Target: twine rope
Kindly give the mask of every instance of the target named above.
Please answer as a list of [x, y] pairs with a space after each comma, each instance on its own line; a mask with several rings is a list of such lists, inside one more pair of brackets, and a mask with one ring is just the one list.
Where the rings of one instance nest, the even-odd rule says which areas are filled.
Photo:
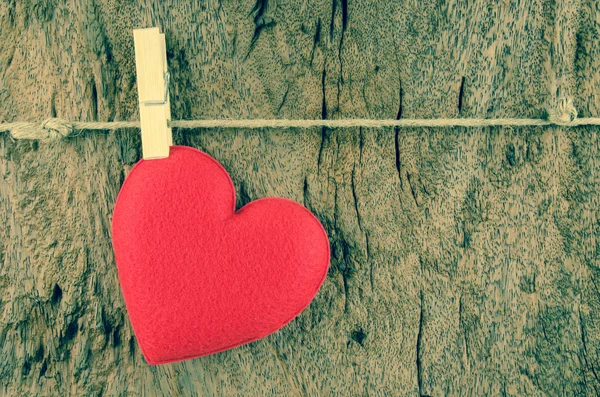
[[[500, 126], [547, 126], [551, 125], [564, 126], [600, 125], [600, 118], [577, 118], [577, 111], [570, 98], [560, 98], [556, 107], [549, 110], [546, 118], [538, 119], [508, 118], [489, 119], [479, 118], [449, 118], [427, 119], [378, 119], [300, 120], [278, 119], [246, 119], [180, 120], [168, 121], [168, 126], [174, 128], [190, 129], [195, 128], [301, 128], [324, 127], [328, 128], [369, 127], [373, 128], [386, 127], [477, 127]], [[0, 124], [0, 131], [8, 131], [14, 139], [30, 139], [47, 141], [69, 137], [79, 130], [114, 130], [124, 128], [140, 128], [140, 121], [88, 122], [71, 122], [58, 118], [49, 118], [41, 123], [29, 122], [16, 122]]]

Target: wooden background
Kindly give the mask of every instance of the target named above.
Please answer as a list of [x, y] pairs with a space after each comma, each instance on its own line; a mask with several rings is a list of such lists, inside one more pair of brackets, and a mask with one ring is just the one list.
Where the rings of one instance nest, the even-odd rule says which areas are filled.
[[[139, 131], [89, 132], [58, 142], [13, 141], [6, 133], [0, 137], [0, 394], [11, 396], [175, 396], [468, 396], [493, 395], [516, 396], [598, 395], [600, 391], [600, 261], [600, 183], [598, 127], [493, 128], [192, 130], [175, 131], [174, 142], [207, 151], [227, 168], [235, 183], [239, 206], [264, 196], [282, 196], [306, 205], [323, 223], [331, 240], [332, 262], [326, 282], [309, 308], [281, 331], [255, 343], [209, 357], [154, 367], [147, 366], [135, 341], [120, 292], [110, 237], [111, 214], [117, 193], [130, 168], [141, 158]], [[558, 96], [571, 95], [581, 117], [600, 115], [600, 6], [596, 0], [411, 0], [225, 1], [11, 0], [0, 3], [0, 121], [40, 121], [50, 116], [83, 121], [137, 120], [138, 116], [132, 28], [159, 26], [166, 33], [173, 119], [232, 118], [323, 118], [542, 117]]]

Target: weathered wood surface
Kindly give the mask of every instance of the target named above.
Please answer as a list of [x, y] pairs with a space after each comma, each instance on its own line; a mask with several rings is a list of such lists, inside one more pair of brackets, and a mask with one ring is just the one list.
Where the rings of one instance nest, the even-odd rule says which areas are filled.
[[[322, 220], [332, 243], [332, 268], [317, 298], [303, 314], [279, 332], [263, 340], [213, 356], [156, 367], [146, 366], [133, 335], [120, 292], [110, 239], [111, 212], [122, 181], [140, 155], [140, 134], [132, 129], [110, 133], [86, 133], [75, 138], [47, 144], [0, 137], [0, 395], [294, 396], [599, 395], [600, 297], [597, 279], [600, 275], [600, 183], [598, 127], [576, 128], [459, 128], [299, 130], [203, 130], [175, 132], [174, 142], [206, 150], [228, 169], [235, 183], [239, 206], [264, 196], [284, 196], [304, 204]], [[224, 2], [154, 1], [24, 1], [0, 3], [0, 121], [39, 120], [53, 116], [74, 120], [137, 120], [137, 103], [132, 28], [161, 26], [167, 37], [173, 118], [391, 118], [540, 116], [558, 95], [571, 94], [581, 116], [600, 115], [600, 8], [596, 0], [376, 1], [361, 0]]]

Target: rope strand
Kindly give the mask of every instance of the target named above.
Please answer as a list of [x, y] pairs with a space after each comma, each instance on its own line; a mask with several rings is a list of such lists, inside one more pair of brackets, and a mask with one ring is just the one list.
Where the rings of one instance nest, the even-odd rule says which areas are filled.
[[[365, 127], [377, 128], [382, 127], [478, 127], [501, 126], [547, 126], [551, 125], [566, 126], [600, 125], [600, 118], [577, 118], [577, 111], [570, 98], [560, 98], [556, 107], [548, 111], [548, 117], [544, 119], [503, 118], [495, 119], [468, 118], [410, 119], [379, 119], [301, 120], [275, 119], [244, 119], [238, 120], [224, 119], [202, 120], [179, 120], [169, 121], [168, 125], [173, 128], [189, 129], [194, 128], [306, 128], [321, 127], [332, 128]], [[88, 122], [71, 122], [57, 118], [50, 118], [41, 123], [27, 122], [16, 122], [0, 124], [0, 131], [9, 131], [12, 137], [16, 139], [27, 139], [50, 140], [65, 138], [71, 135], [78, 130], [114, 130], [124, 128], [140, 128], [140, 121]]]

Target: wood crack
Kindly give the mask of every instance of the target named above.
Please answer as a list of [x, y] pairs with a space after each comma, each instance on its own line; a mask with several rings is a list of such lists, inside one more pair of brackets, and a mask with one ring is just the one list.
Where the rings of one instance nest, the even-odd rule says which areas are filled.
[[317, 45], [319, 43], [321, 34], [321, 20], [320, 16], [317, 20], [317, 22], [314, 39], [313, 38], [313, 43], [309, 65], [311, 66], [313, 65], [314, 57]]
[[458, 113], [460, 114], [462, 109], [463, 103], [464, 89], [465, 83], [465, 79], [464, 75], [461, 79], [460, 90], [459, 88], [458, 105]]
[[[321, 119], [325, 120], [327, 117], [326, 92], [326, 88], [325, 84], [326, 76], [326, 70], [324, 66], [321, 79], [322, 95], [322, 104]], [[326, 138], [327, 138], [327, 127], [321, 127], [321, 143], [319, 151], [317, 164], [320, 171], [320, 165], [322, 161], [322, 154]]]
[[420, 291], [420, 296], [419, 319], [419, 325], [417, 337], [416, 348], [416, 358], [417, 376], [419, 395], [424, 396], [422, 392], [423, 385], [422, 384], [422, 364], [421, 360], [422, 352], [421, 348], [422, 346], [423, 321], [423, 293], [424, 292]]
[[362, 228], [361, 217], [358, 206], [358, 201], [356, 192], [355, 181], [356, 164], [354, 164], [351, 175], [351, 190], [353, 198], [355, 213], [356, 211], [357, 220], [359, 228], [362, 232]]
[[[395, 143], [395, 163], [401, 190], [403, 187], [403, 183], [401, 173], [401, 162], [399, 146], [399, 126], [394, 127]], [[402, 116], [402, 108], [403, 94], [402, 85], [400, 81], [399, 96], [399, 105], [396, 120], [399, 120]]]

